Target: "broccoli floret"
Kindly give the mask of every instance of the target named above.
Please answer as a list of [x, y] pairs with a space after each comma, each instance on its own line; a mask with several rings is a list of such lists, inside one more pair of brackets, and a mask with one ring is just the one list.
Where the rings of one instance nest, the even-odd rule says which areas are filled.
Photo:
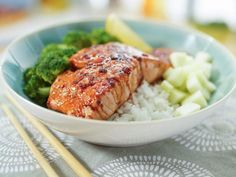
[[37, 64], [36, 69], [36, 74], [46, 82], [50, 83], [51, 85], [57, 76], [59, 74], [70, 67], [70, 62], [69, 64], [68, 58], [75, 53], [76, 53], [76, 49], [73, 47], [69, 47], [65, 45], [61, 44], [57, 45], [53, 44], [54, 45], [50, 45], [44, 49]]
[[50, 88], [50, 84], [47, 83], [38, 76], [37, 76], [35, 71], [35, 67], [34, 67], [26, 70], [24, 74], [24, 81], [25, 83], [23, 89], [26, 95], [30, 98], [35, 102], [41, 105], [45, 105], [45, 104], [47, 100], [47, 96], [48, 98]]
[[47, 46], [43, 48], [40, 54], [39, 60], [42, 59], [50, 52], [58, 50], [60, 44], [48, 44]]
[[118, 39], [116, 37], [112, 36], [105, 31], [105, 30], [101, 28], [102, 29], [96, 29], [91, 32], [91, 40], [92, 44], [103, 44], [113, 41], [118, 41]]
[[38, 63], [39, 63], [46, 58], [47, 58], [48, 54], [54, 52], [56, 52], [60, 50], [60, 51], [63, 50], [63, 52], [66, 56], [70, 57], [72, 55], [76, 52], [76, 48], [71, 46], [69, 46], [65, 44], [50, 44], [46, 46], [42, 51], [39, 58]]
[[42, 87], [38, 89], [38, 93], [42, 96], [44, 97], [48, 97], [50, 90], [51, 87]]
[[90, 37], [90, 34], [87, 33], [82, 31], [72, 31], [70, 32], [64, 37], [63, 42], [68, 45], [76, 47], [77, 50], [79, 50], [83, 48], [90, 47], [92, 45]]
[[116, 37], [112, 36], [105, 31], [105, 30], [101, 28], [102, 29], [96, 29], [94, 30], [90, 33], [88, 33], [80, 31], [73, 31], [68, 33], [64, 38], [63, 42], [68, 45], [73, 46], [77, 48], [77, 50], [79, 50], [83, 48], [90, 47], [91, 45], [98, 44], [102, 44], [113, 41], [118, 41], [118, 39]]

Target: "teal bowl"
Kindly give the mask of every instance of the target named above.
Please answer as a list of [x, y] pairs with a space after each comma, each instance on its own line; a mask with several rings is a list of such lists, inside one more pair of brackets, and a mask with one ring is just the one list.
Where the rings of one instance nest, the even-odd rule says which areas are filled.
[[130, 146], [144, 144], [170, 137], [191, 128], [211, 115], [218, 107], [222, 106], [227, 97], [233, 92], [236, 84], [236, 61], [232, 54], [224, 47], [212, 38], [208, 36], [192, 30], [167, 24], [144, 20], [134, 21], [126, 21], [130, 27], [134, 29], [142, 38], [154, 47], [167, 47], [179, 51], [185, 51], [193, 55], [200, 51], [208, 52], [213, 58], [213, 68], [211, 80], [216, 84], [217, 88], [210, 100], [209, 106], [196, 113], [174, 119], [155, 120], [151, 121], [133, 122], [118, 122], [91, 120], [81, 118], [77, 118], [59, 113], [34, 104], [23, 92], [22, 88], [23, 82], [22, 76], [25, 69], [34, 65], [36, 62], [43, 47], [49, 43], [53, 43], [60, 42], [65, 34], [69, 31], [74, 30], [80, 30], [89, 31], [95, 28], [104, 27], [104, 20], [91, 20], [89, 21], [69, 22], [45, 28], [19, 38], [12, 42], [6, 50], [1, 65], [1, 74], [7, 90], [14, 96], [14, 98], [38, 119], [50, 127], [71, 135], [74, 135], [83, 140], [94, 143], [115, 146]]

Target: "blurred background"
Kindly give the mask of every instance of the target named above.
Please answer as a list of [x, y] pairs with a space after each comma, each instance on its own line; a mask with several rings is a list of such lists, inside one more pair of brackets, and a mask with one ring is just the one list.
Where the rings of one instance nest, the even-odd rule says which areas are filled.
[[236, 0], [226, 0], [222, 1], [208, 0], [132, 0], [0, 0], [0, 52], [3, 51], [7, 44], [12, 40], [18, 36], [48, 25], [64, 21], [94, 17], [105, 16], [110, 13], [115, 13], [123, 17], [136, 18], [150, 18], [159, 21], [165, 21], [185, 26], [190, 26], [209, 34], [228, 47], [232, 52], [236, 54]]

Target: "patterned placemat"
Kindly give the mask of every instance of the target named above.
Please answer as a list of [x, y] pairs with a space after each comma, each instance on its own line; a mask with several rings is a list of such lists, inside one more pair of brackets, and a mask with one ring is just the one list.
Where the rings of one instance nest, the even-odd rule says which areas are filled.
[[[87, 143], [79, 140], [75, 137], [69, 136], [56, 131], [51, 130], [75, 156], [88, 168], [92, 171], [94, 176], [98, 177], [102, 176], [107, 177], [152, 177], [157, 176], [176, 177], [189, 176], [198, 177], [232, 177], [236, 176], [236, 113], [235, 109], [236, 101], [236, 91], [233, 96], [229, 99], [223, 107], [201, 124], [190, 130], [181, 134], [165, 140], [142, 146], [126, 148], [118, 148], [99, 146]], [[14, 128], [0, 109], [0, 177], [42, 177], [46, 176], [30, 152], [27, 147]], [[71, 169], [65, 163], [49, 144], [31, 124], [11, 105], [2, 93], [0, 98], [0, 102], [9, 105], [15, 113], [31, 136], [35, 143], [50, 162], [54, 169], [62, 176], [71, 177], [75, 176]]]

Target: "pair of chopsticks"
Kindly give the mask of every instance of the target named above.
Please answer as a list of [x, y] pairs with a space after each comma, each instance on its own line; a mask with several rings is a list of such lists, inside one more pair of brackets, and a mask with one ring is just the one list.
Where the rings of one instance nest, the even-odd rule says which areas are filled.
[[[9, 93], [6, 93], [7, 98], [15, 105], [19, 111], [23, 113], [23, 114], [34, 126], [49, 142], [54, 148], [61, 156], [64, 160], [79, 177], [92, 177], [92, 176], [86, 168], [71, 154], [55, 136], [41, 123], [33, 116], [24, 109]], [[32, 141], [27, 133], [24, 129], [21, 124], [16, 117], [9, 108], [5, 105], [1, 105], [1, 107], [22, 138], [25, 142], [40, 165], [43, 169], [47, 175], [49, 177], [60, 177], [50, 165], [49, 163], [42, 154], [37, 148], [35, 144]]]

